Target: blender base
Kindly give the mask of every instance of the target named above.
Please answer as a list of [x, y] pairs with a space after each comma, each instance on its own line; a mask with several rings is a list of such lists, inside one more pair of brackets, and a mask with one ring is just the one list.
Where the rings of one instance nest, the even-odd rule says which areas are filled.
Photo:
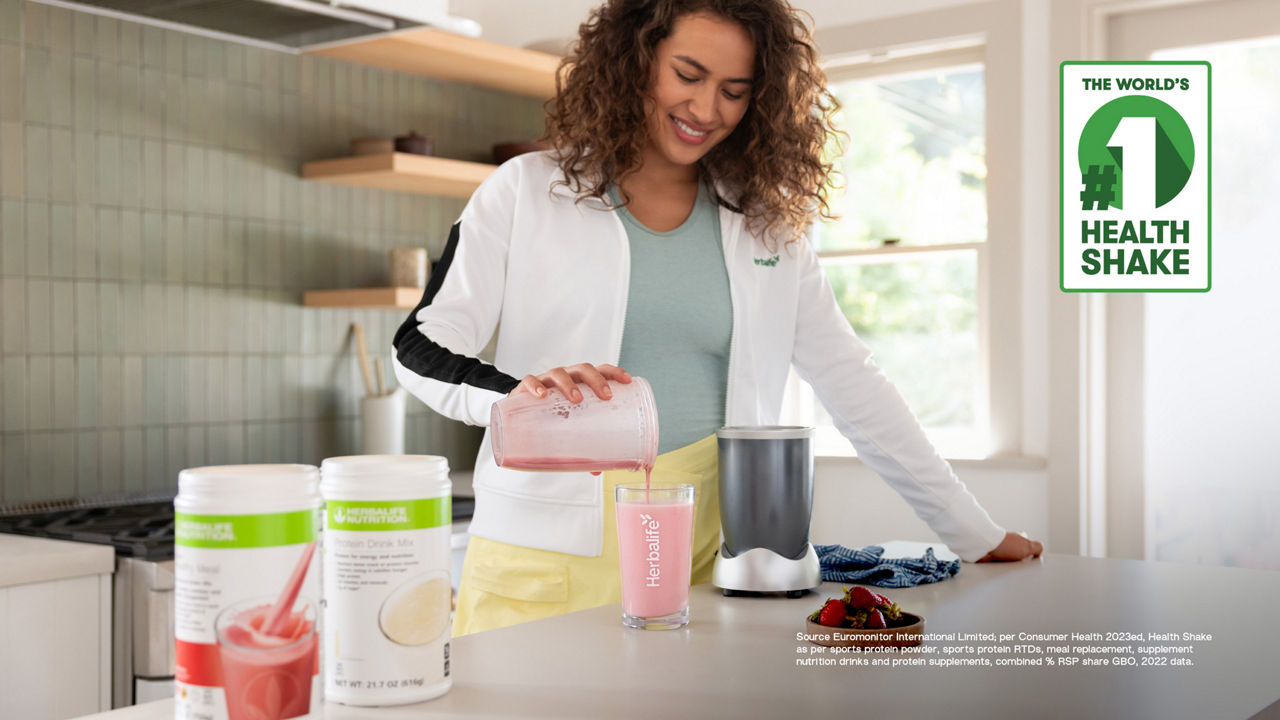
[[816, 552], [809, 543], [805, 554], [797, 559], [786, 558], [766, 548], [754, 548], [733, 557], [727, 557], [725, 546], [721, 546], [713, 567], [713, 584], [723, 590], [727, 597], [731, 592], [738, 593], [765, 592], [785, 592], [790, 597], [798, 597], [805, 591], [818, 587], [821, 583], [821, 574]]

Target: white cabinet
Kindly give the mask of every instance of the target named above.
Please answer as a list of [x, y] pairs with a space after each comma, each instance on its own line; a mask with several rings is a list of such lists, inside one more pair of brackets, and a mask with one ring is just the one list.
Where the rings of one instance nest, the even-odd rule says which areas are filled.
[[0, 534], [0, 718], [21, 718], [25, 720], [58, 720], [111, 709], [111, 574], [115, 564], [113, 548]]

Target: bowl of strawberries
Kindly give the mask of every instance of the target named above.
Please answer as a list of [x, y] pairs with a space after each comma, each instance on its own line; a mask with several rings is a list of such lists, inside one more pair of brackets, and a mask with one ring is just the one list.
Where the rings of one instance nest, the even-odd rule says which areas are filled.
[[903, 611], [885, 596], [861, 586], [847, 588], [843, 598], [829, 600], [807, 618], [807, 633], [810, 641], [823, 646], [895, 647], [912, 646], [921, 644], [925, 621], [924, 617]]

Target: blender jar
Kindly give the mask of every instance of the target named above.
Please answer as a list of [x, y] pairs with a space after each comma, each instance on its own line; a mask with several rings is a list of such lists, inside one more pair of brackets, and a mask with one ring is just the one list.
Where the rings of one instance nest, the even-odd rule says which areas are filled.
[[656, 406], [650, 385], [644, 378], [633, 377], [631, 383], [610, 382], [613, 398], [602, 401], [586, 383], [578, 384], [583, 400], [573, 404], [557, 389], [549, 387], [547, 397], [541, 398], [525, 392], [509, 396], [492, 405], [490, 431], [494, 459], [499, 466], [510, 469], [544, 471], [652, 470], [658, 448], [658, 424]]

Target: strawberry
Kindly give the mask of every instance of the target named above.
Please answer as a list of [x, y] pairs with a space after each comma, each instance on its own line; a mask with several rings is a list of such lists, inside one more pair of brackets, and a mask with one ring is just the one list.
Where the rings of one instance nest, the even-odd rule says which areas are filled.
[[862, 628], [865, 626], [868, 616], [867, 611], [860, 609], [849, 615], [845, 626], [853, 628]]
[[876, 606], [880, 608], [888, 607], [891, 603], [886, 596], [878, 593], [871, 593], [876, 600]]
[[817, 622], [823, 626], [834, 627], [840, 627], [846, 618], [846, 609], [844, 603], [836, 599], [830, 599], [821, 609], [818, 614]]
[[865, 624], [865, 627], [869, 629], [882, 629], [888, 627], [885, 618], [878, 609], [871, 609]]
[[846, 593], [845, 602], [851, 609], [860, 608], [865, 608], [869, 609], [877, 607], [879, 603], [875, 594], [863, 587], [859, 586], [855, 586]]

